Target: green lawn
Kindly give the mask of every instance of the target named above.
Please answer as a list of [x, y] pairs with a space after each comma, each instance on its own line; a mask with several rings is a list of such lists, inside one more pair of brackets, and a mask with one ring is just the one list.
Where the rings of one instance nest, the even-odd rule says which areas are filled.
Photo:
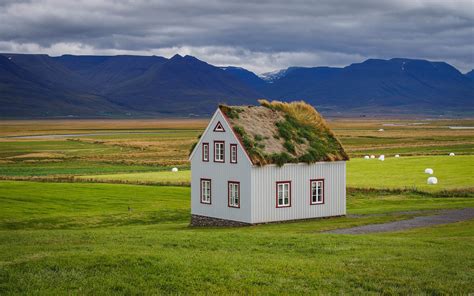
[[[474, 154], [474, 145], [470, 144], [458, 144], [448, 145], [444, 143], [439, 143], [443, 145], [421, 146], [399, 147], [394, 148], [390, 147], [366, 148], [358, 150], [351, 151], [350, 153], [352, 157], [361, 157], [365, 155], [378, 154], [376, 155], [383, 154], [392, 156], [398, 154], [410, 156], [437, 155], [447, 155], [452, 152], [458, 155], [470, 155]], [[371, 147], [371, 143], [367, 143], [367, 147]], [[403, 139], [398, 141], [402, 143]]]
[[[436, 156], [402, 157], [398, 158], [390, 157], [386, 157], [384, 162], [377, 159], [366, 160], [362, 158], [353, 158], [347, 164], [347, 182], [349, 187], [368, 188], [414, 188], [425, 191], [449, 190], [453, 189], [470, 188], [474, 187], [474, 155], [459, 155], [454, 157], [446, 156]], [[438, 185], [427, 185], [427, 179], [430, 175], [424, 173], [425, 168], [432, 168], [434, 172], [433, 176], [438, 178]]]
[[392, 233], [355, 236], [319, 233], [323, 230], [410, 218], [412, 214], [403, 211], [474, 207], [474, 198], [443, 198], [413, 194], [353, 194], [348, 197], [348, 213], [360, 215], [292, 223], [274, 224], [240, 228], [189, 228], [189, 188], [108, 184], [13, 182], [0, 181], [0, 294], [240, 294], [283, 294], [291, 292], [297, 294], [468, 294], [474, 290], [474, 276], [472, 272], [474, 261], [474, 222], [470, 221], [435, 227]]
[[169, 170], [165, 171], [153, 172], [136, 173], [116, 174], [94, 175], [79, 176], [75, 179], [82, 180], [93, 180], [107, 182], [126, 182], [131, 183], [154, 184], [185, 184], [189, 185], [191, 177], [191, 170], [181, 170], [177, 172], [172, 172]]
[[40, 176], [63, 175], [73, 175], [118, 173], [121, 172], [141, 172], [169, 170], [161, 166], [139, 165], [129, 165], [117, 163], [110, 163], [74, 160], [70, 161], [60, 162], [51, 162], [37, 163], [39, 162], [30, 163], [20, 162], [16, 163], [0, 164], [0, 176], [16, 177]]
[[[454, 157], [444, 156], [402, 157], [401, 158], [387, 157], [383, 162], [376, 159], [367, 160], [360, 158], [354, 158], [347, 162], [347, 166], [348, 186], [358, 188], [376, 188], [380, 189], [409, 188], [415, 188], [419, 190], [432, 192], [435, 191], [468, 188], [474, 187], [474, 155], [463, 155]], [[182, 171], [175, 173], [169, 171], [151, 172], [144, 172], [121, 174], [93, 175], [80, 176], [78, 179], [88, 179], [101, 181], [138, 183], [153, 184], [164, 184], [169, 183], [173, 184], [190, 183], [190, 171]], [[426, 182], [429, 175], [424, 173], [425, 168], [432, 168], [434, 172], [433, 176], [437, 176], [439, 183], [436, 185], [427, 185]]]

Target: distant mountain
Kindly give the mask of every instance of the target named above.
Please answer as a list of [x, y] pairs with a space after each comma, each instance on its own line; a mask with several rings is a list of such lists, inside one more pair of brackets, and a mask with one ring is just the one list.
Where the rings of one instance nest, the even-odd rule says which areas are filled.
[[55, 62], [50, 57], [41, 55], [10, 55], [0, 56], [0, 117], [44, 117], [67, 116], [73, 114], [103, 116], [109, 114], [124, 114], [126, 110], [110, 102], [105, 98], [89, 90], [90, 86], [78, 76]]
[[465, 76], [471, 79], [472, 80], [474, 80], [474, 69], [470, 71], [465, 74]]
[[112, 87], [116, 84], [124, 82], [142, 75], [152, 67], [158, 65], [164, 64], [167, 60], [166, 58], [154, 56], [149, 57], [147, 56], [80, 56], [65, 55], [52, 58], [57, 61], [72, 71], [78, 74], [93, 84], [101, 89]]
[[286, 100], [305, 100], [325, 113], [432, 114], [473, 114], [474, 90], [474, 71], [463, 74], [447, 63], [398, 58], [389, 60], [371, 59], [342, 68], [328, 67], [293, 67], [259, 76], [245, 69], [236, 67], [216, 67], [193, 57], [176, 55], [170, 59], [154, 56], [80, 56], [64, 55], [56, 58], [45, 55], [0, 54], [0, 117], [49, 117], [76, 116], [80, 117], [129, 116], [181, 116], [198, 115], [207, 116], [214, 111], [218, 103], [239, 104], [255, 104], [258, 98]]
[[[443, 113], [450, 112], [473, 113], [474, 105], [474, 82], [468, 78], [469, 74], [464, 75], [447, 63], [422, 60], [396, 58], [388, 60], [371, 59], [342, 68], [328, 67], [293, 67], [268, 74], [260, 80], [267, 83], [258, 89], [268, 98], [288, 101], [295, 100], [304, 100], [314, 105], [325, 112], [338, 113], [356, 112], [383, 113]], [[254, 81], [250, 86], [256, 85]]]
[[263, 97], [258, 92], [222, 69], [208, 64], [190, 56], [181, 57], [177, 55], [170, 59], [161, 57], [125, 56], [76, 56], [66, 55], [59, 57], [50, 57], [46, 55], [0, 54], [0, 117], [44, 117], [67, 116], [89, 117], [118, 116], [186, 116], [190, 114], [209, 115], [219, 103], [238, 104], [255, 104], [257, 98]]
[[237, 78], [242, 82], [246, 84], [256, 90], [259, 91], [263, 90], [266, 87], [267, 83], [261, 78], [252, 72], [240, 67], [235, 67], [229, 66], [227, 67], [222, 67], [220, 68]]
[[115, 85], [113, 89], [107, 90], [104, 94], [120, 105], [139, 110], [154, 110], [169, 114], [208, 113], [215, 111], [218, 102], [225, 102], [229, 104], [255, 104], [257, 98], [262, 96], [251, 88], [223, 70], [190, 56], [176, 55], [163, 63], [157, 64], [137, 77]]
[[397, 110], [402, 109], [424, 108], [424, 110], [442, 110], [446, 108], [463, 108], [467, 106], [473, 106], [474, 92], [474, 83], [449, 64], [442, 62], [431, 62], [423, 60], [403, 59], [383, 60], [371, 59], [342, 68], [319, 67], [315, 68], [289, 68], [283, 76], [273, 82], [271, 86], [263, 92], [271, 98], [290, 100], [304, 99], [312, 104], [331, 108], [335, 110], [341, 107], [352, 109], [358, 109], [389, 107], [393, 107]]

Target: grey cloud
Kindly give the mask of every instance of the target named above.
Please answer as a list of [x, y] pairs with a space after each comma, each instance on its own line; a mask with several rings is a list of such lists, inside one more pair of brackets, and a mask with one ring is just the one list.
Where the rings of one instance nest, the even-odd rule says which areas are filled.
[[[376, 58], [409, 57], [448, 61], [464, 71], [474, 67], [474, 5], [472, 1], [439, 1], [435, 0], [413, 1], [406, 0], [392, 1], [365, 0], [357, 1], [328, 0], [318, 1], [249, 1], [239, 3], [235, 1], [151, 1], [87, 0], [77, 1], [39, 0], [35, 1], [0, 1], [0, 49], [35, 50], [51, 54], [74, 53], [103, 54], [107, 53], [170, 54], [173, 50], [195, 55], [212, 63], [246, 66], [259, 72], [297, 64], [303, 66], [326, 65], [342, 65], [372, 57]], [[70, 52], [56, 52], [63, 49]]]

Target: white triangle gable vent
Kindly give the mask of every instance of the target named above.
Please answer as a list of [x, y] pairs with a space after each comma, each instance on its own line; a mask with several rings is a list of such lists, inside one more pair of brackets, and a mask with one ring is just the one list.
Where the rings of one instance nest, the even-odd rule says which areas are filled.
[[220, 121], [216, 124], [216, 125], [213, 131], [216, 132], [225, 132], [225, 128], [224, 130], [223, 126]]

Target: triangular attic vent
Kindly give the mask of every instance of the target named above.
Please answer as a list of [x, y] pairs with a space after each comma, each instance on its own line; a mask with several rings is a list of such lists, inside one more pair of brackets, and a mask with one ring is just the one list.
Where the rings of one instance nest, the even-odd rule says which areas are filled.
[[216, 125], [213, 131], [216, 132], [225, 132], [225, 131], [220, 121], [216, 124]]

